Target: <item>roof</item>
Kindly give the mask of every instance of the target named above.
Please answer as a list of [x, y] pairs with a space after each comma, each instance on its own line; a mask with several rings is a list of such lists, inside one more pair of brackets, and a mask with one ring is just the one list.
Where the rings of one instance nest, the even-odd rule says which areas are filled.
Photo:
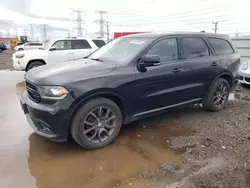
[[211, 33], [199, 32], [171, 32], [157, 33], [154, 32], [150, 33], [143, 33], [135, 34], [124, 36], [125, 37], [138, 37], [151, 38], [155, 38], [167, 36], [173, 36], [184, 35], [188, 35], [192, 36], [193, 35], [198, 36], [196, 35], [202, 36], [220, 38], [228, 38], [229, 36], [230, 35], [220, 34]]

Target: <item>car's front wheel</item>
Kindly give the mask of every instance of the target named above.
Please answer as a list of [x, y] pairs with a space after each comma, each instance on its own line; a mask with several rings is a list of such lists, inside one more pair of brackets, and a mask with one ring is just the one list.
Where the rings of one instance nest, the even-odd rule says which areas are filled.
[[28, 71], [36, 67], [38, 67], [44, 65], [42, 62], [38, 61], [35, 61], [31, 62], [28, 66], [26, 70]]
[[98, 98], [89, 101], [80, 108], [77, 112], [73, 119], [71, 127], [71, 132], [72, 136], [77, 143], [86, 149], [97, 149], [105, 146], [111, 143], [117, 136], [120, 130], [122, 123], [122, 115], [120, 110], [118, 106], [112, 101], [106, 98]]
[[228, 99], [230, 91], [230, 86], [227, 80], [226, 80], [222, 78], [218, 78], [211, 86], [207, 96], [204, 100], [203, 105], [206, 110], [213, 111], [219, 111], [225, 107], [228, 101]]

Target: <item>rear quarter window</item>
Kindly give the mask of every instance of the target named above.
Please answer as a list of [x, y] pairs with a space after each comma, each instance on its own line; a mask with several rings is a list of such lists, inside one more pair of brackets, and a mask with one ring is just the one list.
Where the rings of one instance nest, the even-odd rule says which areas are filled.
[[102, 40], [92, 40], [96, 46], [100, 48], [101, 47], [105, 45], [105, 42]]
[[218, 55], [223, 54], [227, 54], [234, 53], [234, 51], [232, 47], [229, 43], [229, 42], [223, 39], [213, 38], [208, 38], [209, 41], [214, 49], [216, 54]]

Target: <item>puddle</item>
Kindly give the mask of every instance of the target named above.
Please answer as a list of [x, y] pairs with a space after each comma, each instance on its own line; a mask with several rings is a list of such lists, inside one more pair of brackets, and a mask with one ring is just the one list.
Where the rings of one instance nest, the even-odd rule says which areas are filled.
[[[125, 180], [135, 177], [142, 172], [147, 171], [158, 171], [158, 165], [163, 162], [174, 163], [181, 163], [182, 161], [181, 153], [171, 150], [168, 146], [167, 140], [168, 140], [173, 136], [189, 134], [189, 131], [178, 125], [170, 122], [165, 124], [158, 124], [150, 120], [146, 122], [150, 125], [144, 128], [140, 124], [140, 122], [134, 123], [126, 126], [122, 130], [116, 141], [111, 145], [101, 149], [93, 151], [86, 151], [74, 143], [61, 144], [52, 142], [34, 134], [29, 137], [30, 145], [30, 153], [28, 159], [28, 165], [31, 173], [36, 179], [38, 187], [59, 187], [63, 188], [74, 187], [85, 187], [108, 188], [113, 187]], [[137, 184], [150, 183], [150, 180], [137, 180]]]
[[16, 97], [16, 91], [19, 96], [25, 90], [25, 82], [19, 82], [16, 87], [6, 91], [6, 95], [1, 98], [6, 103], [8, 108], [1, 113], [0, 120], [4, 128], [1, 129], [0, 156], [0, 188], [15, 188], [21, 186], [27, 188], [47, 188], [58, 187], [62, 188], [77, 187], [88, 188], [92, 187], [99, 188], [111, 188], [121, 184], [125, 187], [153, 187], [157, 185], [163, 185], [167, 182], [157, 182], [144, 178], [138, 178], [139, 174], [146, 171], [156, 172], [160, 163], [182, 163], [182, 159], [181, 155], [183, 151], [173, 150], [169, 147], [171, 137], [180, 136], [187, 136], [193, 133], [184, 127], [173, 121], [169, 121], [162, 116], [155, 117], [123, 126], [122, 130], [115, 142], [111, 145], [101, 149], [92, 151], [87, 151], [79, 147], [75, 142], [61, 143], [56, 143], [34, 134], [28, 123], [19, 105], [18, 97]]

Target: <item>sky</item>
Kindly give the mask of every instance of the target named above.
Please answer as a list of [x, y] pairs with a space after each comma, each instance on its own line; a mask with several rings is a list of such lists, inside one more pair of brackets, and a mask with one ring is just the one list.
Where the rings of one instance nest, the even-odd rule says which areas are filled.
[[11, 35], [30, 35], [30, 25], [31, 23], [35, 34], [35, 38], [41, 40], [42, 30], [41, 24], [47, 24], [47, 34], [49, 38], [64, 37], [70, 32], [71, 36], [76, 35], [76, 22], [75, 24], [76, 14], [71, 10], [76, 9], [83, 10], [82, 18], [85, 23], [81, 26], [86, 29], [83, 31], [84, 35], [92, 35], [99, 30], [99, 25], [93, 21], [99, 20], [99, 15], [94, 11], [98, 10], [105, 11], [104, 19], [110, 22], [110, 32], [135, 31], [153, 31], [157, 32], [174, 31], [200, 31], [213, 32], [213, 22], [218, 22], [218, 33], [227, 33], [232, 35], [236, 33], [243, 34], [250, 34], [250, 18], [249, 14], [250, 0], [124, 0], [122, 1], [114, 0], [27, 0], [0, 0], [0, 10], [1, 14], [0, 21], [0, 33], [2, 36]]

